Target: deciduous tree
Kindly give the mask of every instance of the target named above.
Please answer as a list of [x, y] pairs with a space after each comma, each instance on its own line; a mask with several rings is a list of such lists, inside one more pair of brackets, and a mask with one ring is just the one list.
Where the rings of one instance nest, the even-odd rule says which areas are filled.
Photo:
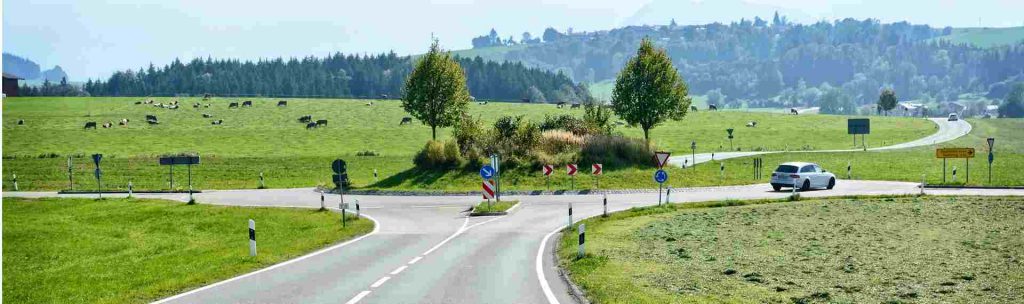
[[453, 59], [449, 53], [441, 49], [436, 38], [432, 44], [428, 53], [424, 55], [416, 65], [407, 80], [403, 91], [402, 106], [412, 116], [431, 127], [432, 131], [432, 138], [436, 141], [436, 127], [451, 127], [456, 123], [467, 107], [470, 97], [466, 84], [466, 77], [464, 72], [457, 61]]
[[673, 65], [671, 60], [664, 49], [656, 48], [650, 39], [644, 38], [641, 43], [636, 55], [628, 61], [616, 79], [612, 100], [612, 108], [617, 115], [631, 125], [637, 125], [642, 128], [645, 140], [649, 141], [649, 130], [668, 119], [679, 120], [685, 116], [691, 103], [686, 84]]

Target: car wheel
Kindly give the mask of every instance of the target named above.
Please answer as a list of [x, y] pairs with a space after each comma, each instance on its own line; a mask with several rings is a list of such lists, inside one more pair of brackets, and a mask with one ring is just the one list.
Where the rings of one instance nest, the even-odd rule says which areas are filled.
[[781, 190], [781, 186], [777, 185], [772, 185], [772, 188], [777, 192]]
[[833, 189], [835, 185], [835, 178], [830, 178], [827, 188], [828, 189]]
[[805, 180], [801, 188], [800, 187], [800, 191], [806, 191], [810, 190], [810, 184], [809, 180]]

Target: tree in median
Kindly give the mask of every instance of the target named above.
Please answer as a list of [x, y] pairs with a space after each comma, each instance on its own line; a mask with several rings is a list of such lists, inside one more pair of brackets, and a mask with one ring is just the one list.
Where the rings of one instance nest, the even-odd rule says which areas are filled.
[[880, 110], [885, 111], [887, 116], [888, 112], [895, 108], [897, 104], [897, 99], [895, 93], [892, 89], [886, 89], [881, 92], [879, 97], [878, 104]]
[[432, 131], [432, 138], [436, 141], [436, 127], [451, 127], [457, 122], [461, 114], [465, 112], [470, 96], [466, 83], [465, 73], [457, 61], [453, 59], [449, 53], [440, 49], [438, 42], [435, 38], [428, 53], [420, 59], [407, 79], [403, 90], [402, 107], [412, 116], [431, 127]]
[[671, 60], [664, 49], [655, 48], [651, 39], [645, 38], [641, 43], [636, 55], [628, 61], [617, 77], [612, 98], [612, 108], [617, 115], [631, 125], [638, 125], [643, 129], [645, 141], [649, 141], [649, 130], [668, 119], [679, 120], [685, 116], [691, 103], [687, 86], [673, 65]]
[[1024, 117], [1024, 82], [1016, 84], [1010, 92], [1006, 96], [1004, 101], [998, 110], [999, 117], [1010, 118], [1019, 118]]

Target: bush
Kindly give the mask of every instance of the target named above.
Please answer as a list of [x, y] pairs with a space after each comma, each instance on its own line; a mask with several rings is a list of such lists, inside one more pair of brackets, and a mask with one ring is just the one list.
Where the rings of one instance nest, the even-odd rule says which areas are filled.
[[519, 164], [524, 164], [529, 163], [532, 158], [535, 149], [540, 142], [541, 134], [540, 128], [535, 124], [523, 119], [523, 116], [505, 116], [498, 119], [495, 123], [492, 133], [489, 137], [491, 141], [484, 150], [486, 153], [498, 153], [502, 155], [503, 165], [507, 163], [513, 167]]
[[539, 126], [540, 130], [544, 131], [555, 130], [562, 130], [570, 132], [577, 135], [585, 135], [591, 133], [587, 123], [582, 119], [566, 114], [551, 116], [546, 116]]
[[583, 137], [574, 134], [568, 131], [556, 130], [550, 130], [542, 133], [538, 146], [538, 150], [550, 154], [557, 154], [567, 152], [578, 151], [585, 141]]
[[597, 135], [588, 137], [581, 150], [580, 155], [581, 162], [587, 164], [599, 163], [603, 164], [606, 169], [619, 167], [638, 166], [653, 166], [652, 155], [653, 157], [653, 151], [643, 140], [616, 136]]
[[380, 156], [380, 153], [372, 150], [363, 150], [365, 151], [360, 151], [356, 153], [356, 156]]
[[470, 165], [480, 164], [484, 154], [481, 150], [485, 140], [485, 131], [479, 118], [474, 118], [468, 115], [463, 115], [456, 124], [453, 130], [453, 136], [458, 146], [460, 154], [469, 161]]
[[417, 167], [429, 169], [448, 169], [458, 167], [461, 163], [458, 145], [453, 141], [448, 141], [444, 142], [431, 140], [425, 146], [414, 158], [414, 163]]

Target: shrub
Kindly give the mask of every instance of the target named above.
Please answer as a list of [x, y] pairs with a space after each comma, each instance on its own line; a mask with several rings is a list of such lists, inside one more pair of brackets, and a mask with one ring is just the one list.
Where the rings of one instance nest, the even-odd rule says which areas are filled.
[[524, 120], [522, 116], [505, 116], [498, 119], [494, 125], [488, 146], [483, 151], [487, 153], [498, 153], [502, 156], [503, 164], [507, 164], [513, 167], [518, 164], [530, 163], [534, 150], [540, 142], [541, 134], [539, 127], [535, 124]]
[[551, 116], [546, 116], [540, 124], [539, 127], [541, 131], [558, 130], [562, 130], [570, 132], [577, 135], [585, 135], [591, 133], [587, 123], [582, 119], [566, 114]]
[[557, 130], [549, 130], [543, 132], [541, 135], [538, 146], [538, 150], [550, 154], [556, 154], [573, 151], [578, 151], [585, 141], [583, 137], [579, 136], [567, 131]]
[[616, 136], [595, 135], [588, 137], [580, 152], [580, 160], [584, 163], [602, 163], [606, 169], [618, 167], [637, 166], [653, 166], [652, 158], [653, 154], [652, 150], [643, 140]]
[[479, 118], [475, 118], [464, 114], [456, 124], [453, 130], [453, 135], [458, 146], [460, 154], [470, 162], [470, 165], [478, 164], [484, 155], [481, 149], [484, 141], [485, 131]]
[[360, 151], [356, 153], [356, 156], [380, 156], [380, 153], [372, 150], [363, 150], [365, 151]]
[[461, 162], [458, 146], [454, 141], [448, 141], [444, 142], [431, 140], [425, 146], [414, 158], [414, 163], [417, 167], [429, 169], [448, 169], [458, 167]]

